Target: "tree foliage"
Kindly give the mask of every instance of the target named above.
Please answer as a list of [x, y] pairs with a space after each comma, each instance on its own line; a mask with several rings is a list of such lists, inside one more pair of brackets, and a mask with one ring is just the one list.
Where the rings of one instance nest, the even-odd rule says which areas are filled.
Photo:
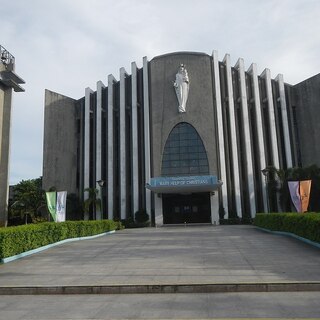
[[13, 213], [17, 212], [17, 211], [23, 214], [28, 214], [32, 216], [36, 216], [39, 208], [45, 204], [45, 193], [42, 189], [42, 177], [35, 179], [23, 180], [13, 187], [13, 192], [14, 196], [13, 197], [13, 202], [11, 206]]

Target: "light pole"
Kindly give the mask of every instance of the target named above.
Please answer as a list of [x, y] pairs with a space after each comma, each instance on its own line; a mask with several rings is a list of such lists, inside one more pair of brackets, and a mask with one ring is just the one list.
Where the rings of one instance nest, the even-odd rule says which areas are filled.
[[261, 171], [265, 178], [266, 192], [267, 211], [268, 214], [270, 212], [269, 199], [269, 185], [268, 187], [269, 181], [269, 170], [266, 168], [262, 170]]
[[97, 181], [98, 184], [100, 188], [100, 194], [101, 206], [100, 211], [101, 209], [101, 219], [103, 219], [103, 195], [102, 191], [105, 183], [105, 181], [101, 179]]

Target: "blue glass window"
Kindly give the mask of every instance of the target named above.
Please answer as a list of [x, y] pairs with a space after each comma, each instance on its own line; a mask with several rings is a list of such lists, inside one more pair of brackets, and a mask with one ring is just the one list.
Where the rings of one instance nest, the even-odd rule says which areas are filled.
[[175, 126], [171, 132], [166, 142], [163, 153], [162, 164], [162, 176], [193, 175], [204, 175], [209, 174], [209, 168], [207, 156], [202, 140], [194, 127], [187, 123], [183, 122]]

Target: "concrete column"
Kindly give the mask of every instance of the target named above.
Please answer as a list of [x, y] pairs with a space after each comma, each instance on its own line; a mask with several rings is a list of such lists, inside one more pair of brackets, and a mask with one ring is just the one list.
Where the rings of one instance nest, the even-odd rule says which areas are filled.
[[213, 60], [213, 65], [214, 85], [216, 106], [217, 124], [218, 143], [219, 147], [218, 149], [220, 169], [220, 178], [223, 183], [221, 188], [222, 200], [222, 204], [228, 219], [228, 208], [227, 179], [226, 166], [224, 137], [223, 124], [223, 118], [221, 98], [220, 79], [219, 69], [218, 52], [214, 50], [212, 54]]
[[137, 98], [137, 67], [135, 62], [132, 62], [131, 67], [132, 76], [131, 77], [132, 89], [131, 87], [132, 95], [132, 126], [131, 124], [132, 130], [132, 190], [133, 218], [135, 213], [139, 210], [139, 183], [138, 160], [138, 121]]
[[226, 68], [227, 83], [228, 101], [229, 112], [230, 122], [231, 142], [233, 170], [234, 185], [235, 195], [235, 200], [237, 213], [240, 218], [242, 217], [242, 208], [240, 186], [240, 176], [237, 143], [236, 120], [235, 116], [234, 103], [233, 91], [232, 80], [231, 66], [230, 59], [230, 55], [226, 53], [224, 60], [223, 60], [225, 64]]
[[[88, 188], [90, 188], [90, 113], [91, 95], [93, 92], [90, 88], [86, 88], [85, 91], [85, 100], [84, 121], [84, 190]], [[84, 219], [87, 220], [89, 219], [89, 213], [86, 212], [84, 215]], [[88, 192], [84, 192], [84, 200], [88, 200]]]
[[0, 226], [7, 226], [8, 212], [8, 205], [9, 183], [9, 170], [10, 148], [10, 139], [11, 117], [12, 90], [11, 88], [0, 88]]
[[219, 203], [218, 194], [219, 193], [215, 192], [210, 195], [211, 217], [211, 221], [213, 225], [218, 225], [219, 223]]
[[120, 129], [120, 184], [120, 209], [121, 219], [126, 219], [127, 212], [127, 208], [126, 203], [127, 199], [126, 186], [127, 188], [126, 165], [126, 124], [125, 120], [126, 102], [126, 92], [125, 79], [127, 74], [123, 66], [120, 70], [120, 111], [119, 115]]
[[287, 168], [291, 168], [292, 166], [292, 157], [291, 146], [289, 128], [288, 120], [287, 107], [285, 94], [285, 90], [283, 76], [284, 75], [280, 74], [275, 79], [278, 85], [279, 91], [279, 95], [281, 111], [282, 119], [283, 131], [284, 135], [285, 149]]
[[162, 197], [156, 194], [154, 198], [155, 200], [155, 223], [156, 227], [159, 227], [163, 225], [163, 210], [162, 201]]
[[254, 218], [256, 214], [256, 200], [254, 184], [254, 177], [252, 155], [252, 144], [250, 130], [250, 122], [248, 106], [247, 100], [246, 83], [244, 65], [244, 61], [240, 57], [235, 67], [238, 69], [239, 76], [240, 90], [240, 97], [242, 110], [241, 114], [242, 114], [243, 125], [245, 142], [244, 144], [245, 150], [246, 164], [245, 162], [246, 167], [248, 191], [250, 207], [250, 213], [252, 218]]
[[[252, 87], [253, 93], [254, 105], [256, 117], [257, 136], [259, 153], [259, 157], [260, 169], [262, 170], [267, 167], [264, 143], [263, 127], [262, 120], [262, 113], [260, 100], [260, 96], [258, 79], [257, 68], [256, 64], [251, 64], [250, 68], [248, 69], [248, 73], [251, 74]], [[264, 212], [268, 212], [268, 204], [266, 188], [267, 188], [264, 176], [260, 170], [260, 175], [261, 187], [263, 203]]]
[[274, 107], [272, 90], [271, 81], [271, 76], [270, 71], [269, 69], [265, 69], [261, 75], [261, 77], [265, 79], [266, 91], [268, 106], [268, 113], [270, 129], [270, 133], [271, 137], [270, 137], [272, 152], [272, 163], [278, 170], [280, 166], [279, 161], [279, 157], [277, 141], [276, 123], [275, 120], [275, 111]]
[[114, 137], [113, 133], [114, 121], [113, 117], [114, 101], [114, 83], [116, 80], [113, 75], [110, 74], [108, 77], [108, 100], [107, 117], [108, 121], [107, 146], [108, 144], [107, 151], [107, 160], [108, 176], [106, 186], [107, 184], [108, 202], [108, 219], [114, 219], [114, 154], [113, 150], [114, 146], [113, 145]]
[[[151, 175], [151, 163], [150, 140], [150, 130], [149, 99], [149, 95], [148, 62], [147, 57], [143, 57], [143, 90], [144, 112], [144, 140], [145, 146], [144, 144], [145, 150], [145, 177], [146, 183], [149, 183]], [[151, 220], [151, 191], [148, 189], [146, 189], [146, 210], [149, 215]]]
[[[102, 92], [103, 88], [105, 88], [104, 84], [100, 81], [98, 81], [97, 84], [97, 94], [96, 117], [96, 181], [102, 180]], [[97, 197], [101, 199], [102, 207], [103, 208], [105, 208], [105, 203], [102, 203], [103, 199], [102, 197], [101, 188], [97, 182], [96, 183], [96, 187], [98, 191], [98, 193]], [[97, 208], [96, 213], [96, 220], [101, 220], [103, 215], [101, 208]]]

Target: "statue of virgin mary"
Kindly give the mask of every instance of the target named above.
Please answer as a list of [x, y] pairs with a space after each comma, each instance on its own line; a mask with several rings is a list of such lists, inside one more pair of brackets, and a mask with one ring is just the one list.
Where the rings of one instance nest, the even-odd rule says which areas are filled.
[[188, 73], [186, 69], [184, 64], [180, 64], [180, 66], [177, 74], [176, 75], [176, 79], [173, 84], [176, 92], [177, 97], [179, 104], [178, 110], [181, 114], [182, 113], [186, 112], [186, 105], [188, 97], [189, 89], [189, 80]]

